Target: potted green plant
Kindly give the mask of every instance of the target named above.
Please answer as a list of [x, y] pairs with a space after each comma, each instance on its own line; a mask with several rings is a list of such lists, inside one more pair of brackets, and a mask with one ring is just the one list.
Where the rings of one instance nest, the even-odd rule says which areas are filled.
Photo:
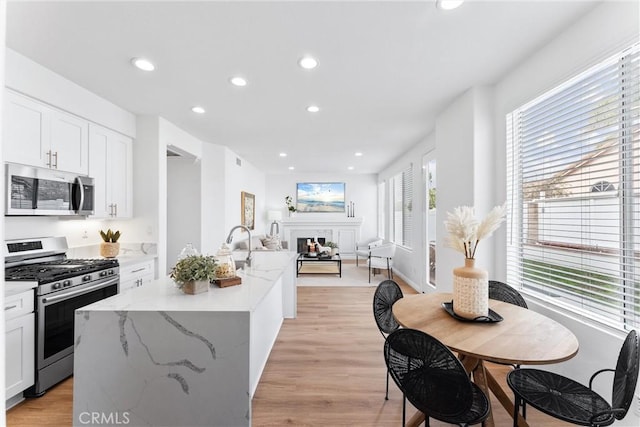
[[335, 256], [338, 252], [338, 244], [334, 242], [329, 241], [325, 243], [324, 246], [331, 248], [331, 256]]
[[120, 246], [118, 240], [121, 236], [120, 230], [115, 232], [110, 229], [106, 231], [100, 230], [100, 236], [102, 237], [103, 241], [100, 246], [100, 255], [106, 258], [114, 258], [118, 255]]
[[292, 218], [297, 210], [294, 204], [291, 196], [286, 196], [285, 198], [285, 202], [288, 210], [289, 212], [289, 216]]
[[188, 294], [195, 294], [207, 291], [210, 282], [216, 278], [216, 261], [213, 256], [199, 255], [190, 255], [179, 260], [171, 271], [170, 276], [176, 283], [179, 288], [184, 292]]

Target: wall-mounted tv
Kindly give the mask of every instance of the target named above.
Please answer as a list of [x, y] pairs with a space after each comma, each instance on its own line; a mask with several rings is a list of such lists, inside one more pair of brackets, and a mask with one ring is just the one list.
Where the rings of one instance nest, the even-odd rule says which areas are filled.
[[297, 183], [297, 211], [302, 212], [345, 212], [345, 182], [306, 182], [304, 183]]

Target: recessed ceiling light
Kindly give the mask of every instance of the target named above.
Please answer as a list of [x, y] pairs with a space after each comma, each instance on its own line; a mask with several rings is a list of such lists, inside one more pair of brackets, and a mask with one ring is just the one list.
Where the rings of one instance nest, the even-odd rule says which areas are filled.
[[363, 153], [362, 152], [356, 152], [353, 154], [357, 157], [359, 157], [363, 156]]
[[436, 3], [436, 7], [443, 10], [452, 10], [457, 8], [463, 4], [464, 0], [437, 0]]
[[304, 56], [306, 57], [301, 58], [298, 63], [302, 68], [307, 69], [311, 69], [315, 68], [318, 64], [318, 62], [315, 58], [308, 56]]
[[295, 169], [294, 166], [289, 166], [288, 169], [290, 170], [294, 170]]
[[350, 170], [354, 170], [354, 166], [348, 166], [348, 168], [346, 169]]
[[247, 85], [247, 81], [244, 78], [236, 76], [237, 77], [232, 77], [230, 80], [231, 83], [236, 86], [242, 87]]
[[131, 58], [131, 63], [138, 68], [145, 71], [152, 71], [155, 69], [155, 65], [150, 61], [144, 58]]
[[205, 113], [205, 109], [203, 107], [197, 106], [195, 106], [190, 109], [195, 113], [200, 114], [201, 114]]
[[315, 105], [311, 105], [307, 107], [307, 111], [311, 113], [314, 113], [319, 112], [319, 107]]
[[280, 155], [278, 156], [283, 157], [287, 157], [287, 153], [283, 152], [282, 152], [278, 154]]

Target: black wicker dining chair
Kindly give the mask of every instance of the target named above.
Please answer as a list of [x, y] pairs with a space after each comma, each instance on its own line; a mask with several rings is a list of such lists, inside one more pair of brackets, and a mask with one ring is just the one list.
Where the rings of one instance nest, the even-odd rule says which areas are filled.
[[[472, 383], [462, 364], [446, 346], [433, 337], [421, 331], [407, 328], [399, 329], [388, 336], [385, 343], [385, 360], [392, 378], [412, 405], [425, 414], [425, 425], [429, 427], [429, 417], [448, 423], [463, 426], [481, 423], [488, 417], [490, 408], [488, 398], [476, 384]], [[405, 404], [403, 400], [403, 426], [405, 422]]]
[[489, 280], [489, 289], [488, 294], [490, 299], [501, 301], [515, 305], [525, 308], [528, 308], [527, 303], [519, 292], [514, 288], [502, 282], [494, 280]]
[[[375, 321], [380, 332], [385, 340], [390, 333], [398, 329], [400, 326], [395, 319], [392, 313], [392, 305], [404, 296], [398, 284], [392, 280], [384, 280], [378, 285], [374, 294], [373, 303], [373, 312]], [[389, 378], [389, 374], [387, 370], [386, 389], [385, 400], [388, 400]]]
[[[516, 421], [520, 402], [526, 402], [535, 408], [551, 416], [576, 425], [591, 426], [607, 426], [625, 417], [632, 402], [637, 381], [640, 362], [640, 347], [638, 335], [635, 330], [630, 330], [622, 346], [615, 369], [603, 369], [596, 372], [591, 376], [588, 387], [558, 374], [536, 369], [518, 369], [510, 372], [507, 377], [507, 383], [515, 394], [514, 419]], [[593, 381], [597, 375], [604, 372], [614, 372], [611, 405], [592, 389]], [[518, 424], [514, 420], [514, 426]]]

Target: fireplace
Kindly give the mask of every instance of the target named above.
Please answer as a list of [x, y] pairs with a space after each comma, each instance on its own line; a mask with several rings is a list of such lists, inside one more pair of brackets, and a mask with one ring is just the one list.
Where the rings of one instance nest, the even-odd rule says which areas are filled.
[[311, 237], [306, 237], [304, 238], [297, 238], [297, 253], [307, 253], [308, 251], [307, 241], [309, 241], [313, 242], [316, 240], [320, 245], [324, 245], [324, 244], [326, 240], [324, 237], [317, 237], [319, 238]]

